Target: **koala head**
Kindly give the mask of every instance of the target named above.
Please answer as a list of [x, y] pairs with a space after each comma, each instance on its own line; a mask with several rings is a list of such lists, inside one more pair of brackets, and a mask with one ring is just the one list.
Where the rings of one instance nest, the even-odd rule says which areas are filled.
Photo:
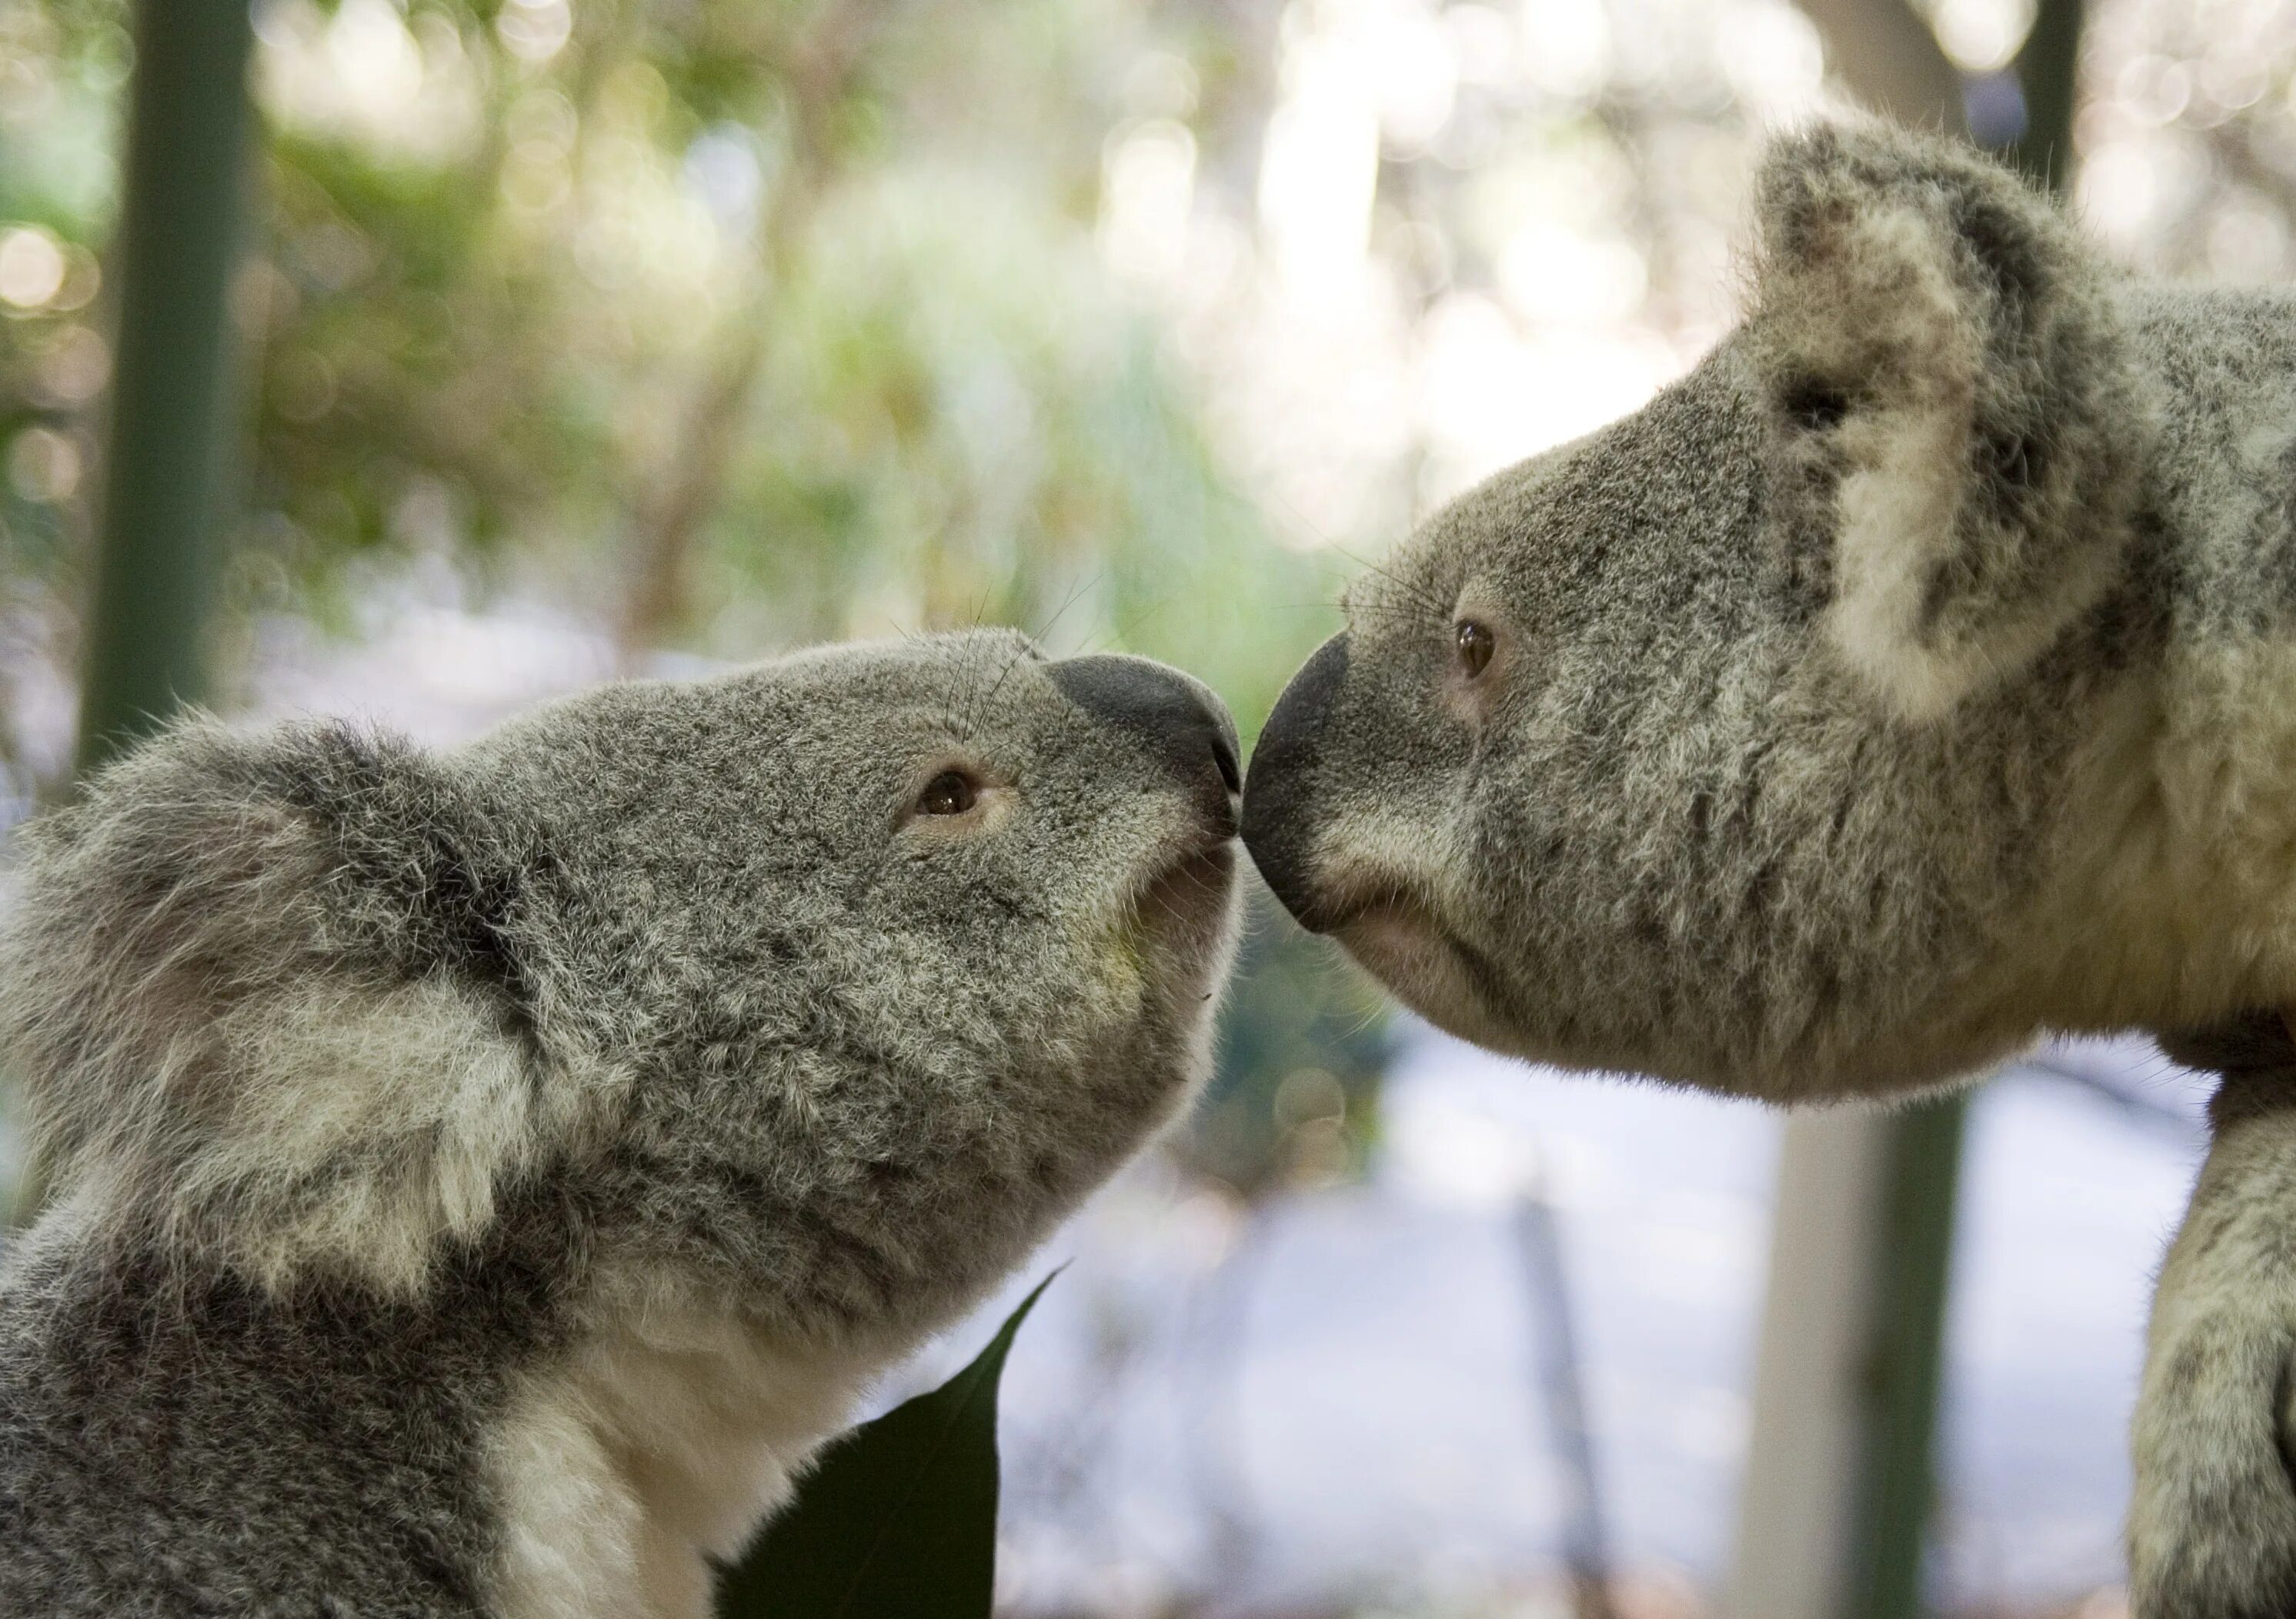
[[540, 710], [446, 753], [332, 723], [237, 734], [206, 720], [182, 725], [98, 777], [81, 801], [33, 826], [0, 981], [9, 1047], [57, 1193], [120, 1238], [288, 1287], [308, 1275], [418, 1291], [443, 1253], [483, 1250], [510, 1208], [551, 1210], [565, 1252], [691, 1275], [759, 1316], [809, 1327], [897, 1324], [963, 1307], [1175, 1112], [1205, 1067], [1214, 1004], [1232, 945], [1234, 738], [1224, 709], [1200, 684], [1142, 659], [1045, 660], [1019, 635], [980, 632], [807, 653], [712, 680], [611, 685]]
[[1777, 1097], [1941, 1081], [1994, 1057], [2030, 1033], [2035, 989], [2016, 980], [2025, 916], [2053, 881], [2066, 785], [2151, 635], [2135, 585], [2139, 471], [2152, 430], [2146, 396], [2127, 357], [2118, 287], [2051, 204], [1973, 152], [1889, 129], [1821, 127], [1779, 141], [1761, 168], [1750, 315], [1702, 364], [1635, 415], [1501, 473], [1449, 506], [1349, 592], [1347, 627], [1300, 671], [1262, 734], [1245, 797], [1244, 837], [1280, 898], [1434, 1021], [1480, 1042], [1567, 1065], [1632, 1071]]

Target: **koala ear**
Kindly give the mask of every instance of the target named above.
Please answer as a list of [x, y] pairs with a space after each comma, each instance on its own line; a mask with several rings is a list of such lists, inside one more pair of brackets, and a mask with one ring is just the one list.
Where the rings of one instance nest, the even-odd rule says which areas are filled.
[[350, 1274], [394, 1291], [419, 1286], [442, 1239], [473, 1235], [491, 1220], [497, 1186], [550, 1133], [515, 941], [542, 848], [439, 764], [401, 741], [325, 724], [243, 736], [197, 720], [177, 727], [99, 777], [80, 802], [29, 828], [21, 892], [0, 951], [0, 1023], [29, 1101], [35, 1146], [62, 1196], [83, 1196], [99, 1217], [130, 1223], [132, 1238], [197, 1248], [276, 1286], [312, 1270]]
[[1905, 718], [1926, 719], [2024, 669], [2102, 596], [2120, 565], [2149, 416], [2127, 358], [2109, 276], [2055, 206], [1988, 159], [1946, 140], [1878, 127], [1820, 127], [1778, 141], [1764, 163], [1757, 192], [1760, 246], [1750, 339], [1775, 448], [1773, 482], [1796, 570], [1819, 581], [1827, 637]]

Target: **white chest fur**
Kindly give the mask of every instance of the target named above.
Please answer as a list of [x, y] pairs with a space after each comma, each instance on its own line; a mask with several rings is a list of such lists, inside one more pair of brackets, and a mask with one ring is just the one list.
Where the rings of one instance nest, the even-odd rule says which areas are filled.
[[488, 1467], [507, 1523], [490, 1608], [504, 1619], [706, 1619], [712, 1603], [709, 1560], [737, 1553], [765, 1514], [787, 1498], [794, 1472], [840, 1425], [882, 1361], [879, 1357], [790, 1350], [686, 1296], [632, 1286], [619, 1289], [596, 1327], [555, 1363], [524, 1377], [488, 1446]]

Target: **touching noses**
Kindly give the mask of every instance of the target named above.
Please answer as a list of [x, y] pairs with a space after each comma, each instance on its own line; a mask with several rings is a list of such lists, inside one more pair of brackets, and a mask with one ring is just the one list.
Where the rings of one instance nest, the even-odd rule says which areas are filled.
[[1349, 662], [1349, 637], [1341, 632], [1319, 648], [1287, 685], [1256, 744], [1243, 803], [1241, 831], [1248, 850], [1273, 892], [1301, 925], [1316, 932], [1321, 925], [1311, 866], [1320, 801], [1320, 752], [1323, 736], [1346, 676]]
[[1094, 719], [1134, 735], [1185, 784], [1197, 788], [1209, 818], [1223, 829], [1233, 829], [1235, 797], [1242, 788], [1236, 735], [1227, 710], [1207, 686], [1181, 672], [1147, 659], [1119, 655], [1095, 655], [1067, 659], [1052, 664], [1047, 671], [1054, 684]]

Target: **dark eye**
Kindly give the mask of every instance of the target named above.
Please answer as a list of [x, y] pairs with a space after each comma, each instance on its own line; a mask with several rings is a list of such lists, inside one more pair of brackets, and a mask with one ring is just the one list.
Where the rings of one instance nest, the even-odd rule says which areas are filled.
[[977, 786], [971, 777], [959, 770], [947, 770], [935, 777], [921, 793], [916, 806], [918, 813], [929, 816], [951, 816], [964, 814], [974, 806], [977, 797]]
[[1468, 678], [1472, 679], [1480, 676], [1490, 662], [1495, 647], [1494, 633], [1484, 624], [1471, 620], [1459, 622], [1454, 632], [1458, 660]]

